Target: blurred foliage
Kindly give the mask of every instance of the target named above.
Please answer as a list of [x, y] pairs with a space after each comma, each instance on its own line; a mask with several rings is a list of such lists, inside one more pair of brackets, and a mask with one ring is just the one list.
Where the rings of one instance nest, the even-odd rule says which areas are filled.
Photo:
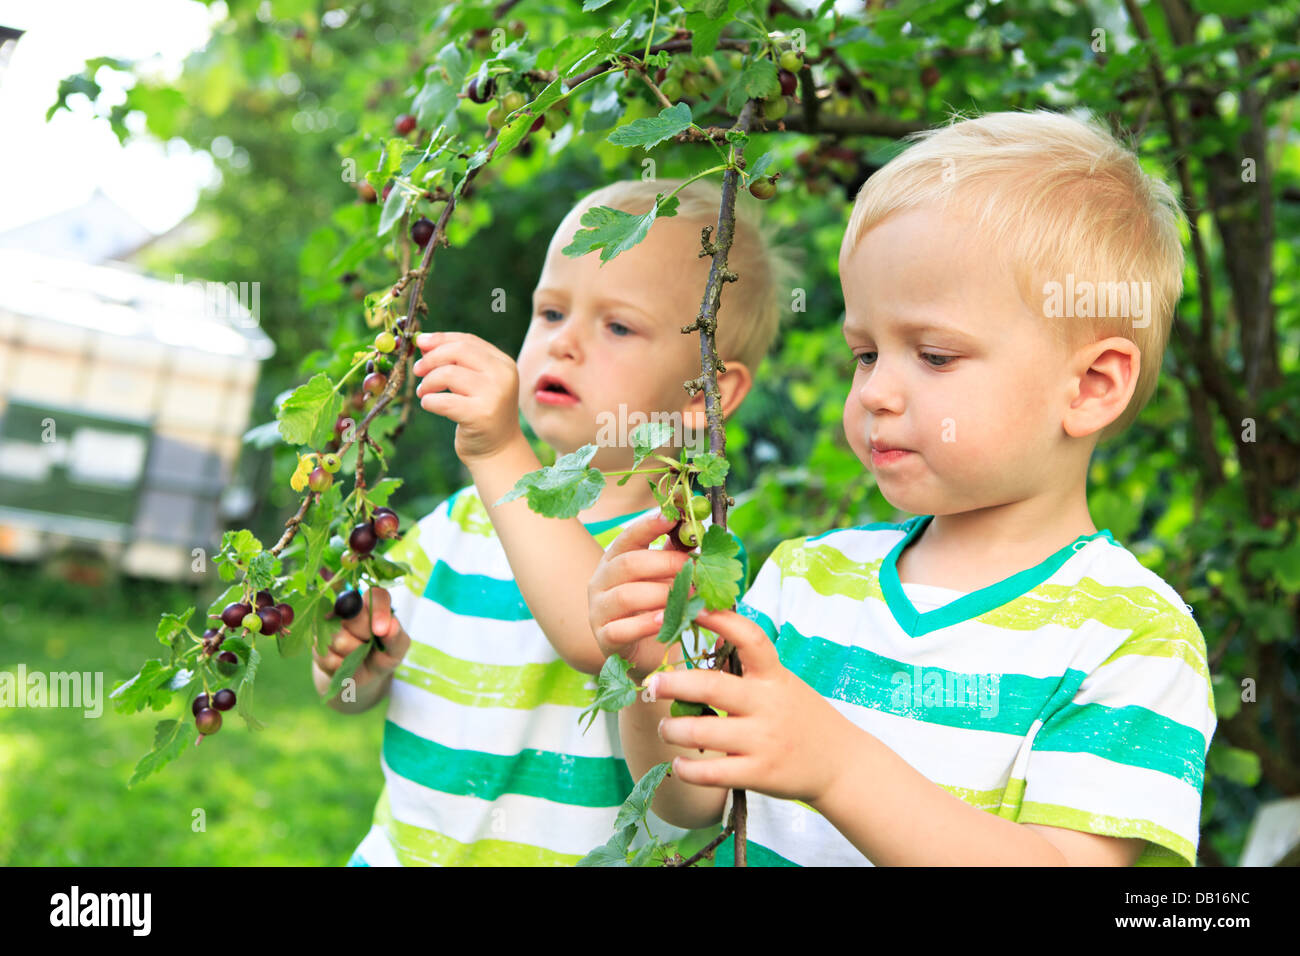
[[[773, 230], [808, 253], [797, 287], [804, 295], [728, 434], [734, 528], [745, 538], [755, 570], [779, 540], [839, 526], [898, 518], [844, 440], [840, 419], [851, 370], [842, 339], [836, 256], [852, 199], [865, 178], [902, 147], [901, 137], [963, 113], [1036, 108], [1092, 110], [1133, 142], [1150, 171], [1183, 189], [1209, 269], [1203, 276], [1189, 235], [1185, 296], [1158, 392], [1133, 428], [1095, 454], [1089, 495], [1093, 517], [1191, 603], [1210, 649], [1220, 723], [1210, 754], [1203, 808], [1202, 860], [1234, 864], [1259, 801], [1300, 793], [1300, 753], [1296, 731], [1300, 481], [1300, 156], [1295, 109], [1300, 83], [1300, 4], [1226, 0], [1079, 3], [1062, 0], [884, 3], [857, 17], [779, 0], [765, 7], [765, 26], [786, 40], [802, 29], [809, 49], [799, 95], [782, 128], [752, 136], [749, 156], [775, 149], [781, 189], [765, 210]], [[653, 3], [494, 6], [480, 2], [429, 6], [408, 0], [377, 0], [324, 12], [314, 0], [228, 1], [229, 16], [171, 86], [140, 77], [123, 108], [103, 113], [123, 134], [131, 110], [144, 112], [149, 133], [213, 152], [222, 177], [195, 214], [215, 223], [216, 239], [156, 266], [224, 281], [261, 280], [265, 328], [280, 350], [265, 367], [257, 409], [269, 420], [272, 396], [300, 382], [364, 329], [354, 290], [381, 290], [397, 273], [391, 248], [375, 238], [381, 206], [362, 203], [340, 169], [373, 170], [398, 113], [412, 112], [430, 66], [449, 37], [471, 56], [471, 74], [492, 51], [490, 29], [501, 25], [534, 63], [539, 51], [562, 51], [570, 37], [613, 27], [628, 16], [643, 36]], [[532, 135], [514, 154], [484, 170], [451, 226], [452, 247], [438, 252], [427, 295], [431, 326], [476, 332], [514, 355], [528, 322], [531, 292], [553, 229], [581, 194], [617, 178], [641, 176], [640, 157], [603, 141], [611, 125], [658, 111], [636, 76], [596, 85], [575, 101], [569, 126]], [[405, 520], [424, 514], [464, 480], [446, 422], [417, 411], [390, 463], [408, 481], [393, 501]], [[728, 123], [718, 88], [741, 67], [734, 49], [700, 57], [675, 49], [668, 76], [682, 79], [698, 122]], [[287, 452], [275, 465], [261, 535], [270, 540], [295, 503], [286, 486], [294, 463]], [[667, 142], [653, 150], [659, 176], [687, 174], [713, 159], [707, 145]], [[763, 11], [763, 6], [719, 1], [660, 5], [661, 24], [698, 29], [702, 8]], [[96, 70], [131, 66], [99, 61], [67, 90], [88, 92]], [[461, 101], [461, 118], [480, 123], [487, 108]], [[1243, 156], [1255, 161], [1255, 180], [1240, 176]], [[506, 311], [490, 308], [497, 288], [506, 290]], [[1256, 683], [1258, 700], [1242, 703], [1245, 681]], [[753, 37], [734, 23], [723, 36]]]

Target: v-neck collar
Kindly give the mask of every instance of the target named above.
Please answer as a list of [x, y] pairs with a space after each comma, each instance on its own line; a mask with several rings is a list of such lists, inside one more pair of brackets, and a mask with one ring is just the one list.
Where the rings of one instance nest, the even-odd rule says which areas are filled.
[[1118, 546], [1109, 529], [1103, 529], [1088, 535], [1082, 535], [1034, 567], [1018, 572], [996, 583], [969, 593], [947, 604], [924, 613], [918, 611], [904, 592], [898, 575], [897, 562], [904, 549], [917, 539], [934, 518], [932, 514], [911, 519], [903, 524], [906, 534], [894, 547], [882, 563], [879, 578], [884, 599], [894, 619], [907, 635], [918, 637], [938, 629], [967, 621], [1008, 603], [1028, 592], [1051, 576], [1083, 546], [1094, 540], [1104, 539]]

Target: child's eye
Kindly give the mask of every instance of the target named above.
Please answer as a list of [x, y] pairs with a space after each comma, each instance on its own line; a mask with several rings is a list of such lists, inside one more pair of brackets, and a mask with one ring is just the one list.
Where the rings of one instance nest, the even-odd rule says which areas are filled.
[[621, 337], [632, 334], [632, 330], [626, 326], [616, 322], [611, 322], [608, 327], [616, 336]]
[[927, 360], [932, 359], [938, 359], [943, 360], [937, 364], [930, 363], [933, 368], [941, 368], [951, 363], [957, 357], [953, 356], [948, 356], [931, 353], [921, 353], [923, 358]]
[[553, 314], [562, 318], [562, 314], [558, 310], [552, 309], [543, 309], [540, 313], [546, 321], [552, 321], [546, 318], [548, 315]]
[[[877, 352], [871, 351], [873, 352], [863, 352], [855, 356], [855, 361], [858, 366], [863, 367], [867, 367], [873, 362]], [[870, 361], [863, 361], [869, 356], [871, 357]]]

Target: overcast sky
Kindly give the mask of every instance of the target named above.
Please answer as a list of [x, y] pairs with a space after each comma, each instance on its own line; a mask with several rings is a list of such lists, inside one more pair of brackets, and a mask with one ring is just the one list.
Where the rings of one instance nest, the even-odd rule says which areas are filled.
[[[209, 8], [191, 0], [0, 0], [0, 25], [25, 30], [0, 78], [0, 175], [5, 200], [0, 205], [0, 231], [82, 203], [98, 187], [150, 229], [161, 233], [192, 211], [200, 188], [213, 173], [207, 153], [192, 153], [183, 143], [136, 142], [123, 149], [105, 121], [94, 120], [83, 96], [71, 97], [75, 112], [60, 111], [47, 125], [44, 114], [54, 101], [60, 79], [83, 69], [85, 59], [102, 55], [133, 59], [150, 57], [159, 70], [174, 77], [187, 53], [204, 45], [208, 39]], [[124, 91], [110, 93], [109, 105], [124, 100]], [[101, 70], [99, 80], [104, 83], [111, 73]]]

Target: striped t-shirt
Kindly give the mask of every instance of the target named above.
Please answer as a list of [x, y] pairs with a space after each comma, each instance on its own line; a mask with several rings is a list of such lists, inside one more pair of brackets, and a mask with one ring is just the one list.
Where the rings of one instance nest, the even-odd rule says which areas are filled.
[[[411, 647], [393, 678], [382, 745], [384, 783], [371, 826], [348, 865], [534, 866], [572, 865], [612, 836], [617, 810], [635, 786], [623, 757], [616, 714], [601, 712], [584, 734], [578, 716], [595, 698], [596, 677], [574, 670], [559, 656], [525, 605], [504, 550], [475, 488], [470, 485], [442, 503], [385, 555], [408, 565], [412, 573], [391, 588], [394, 613], [412, 639]], [[627, 526], [648, 511], [584, 525], [604, 548]], [[689, 833], [649, 815], [652, 829], [663, 840], [677, 840]]]
[[[927, 528], [931, 515], [898, 524], [878, 523], [784, 541], [763, 566], [737, 610], [760, 625], [775, 642], [782, 664], [828, 699], [835, 709], [882, 742], [935, 784], [971, 805], [1009, 820], [1147, 840], [1135, 865], [1195, 865], [1205, 759], [1216, 722], [1205, 642], [1189, 608], [1172, 588], [1104, 530], [1085, 535], [1033, 568], [971, 593], [899, 582], [898, 555]], [[873, 865], [808, 804], [748, 794], [747, 861], [750, 865]], [[718, 865], [734, 865], [734, 840], [729, 838], [718, 852]]]

